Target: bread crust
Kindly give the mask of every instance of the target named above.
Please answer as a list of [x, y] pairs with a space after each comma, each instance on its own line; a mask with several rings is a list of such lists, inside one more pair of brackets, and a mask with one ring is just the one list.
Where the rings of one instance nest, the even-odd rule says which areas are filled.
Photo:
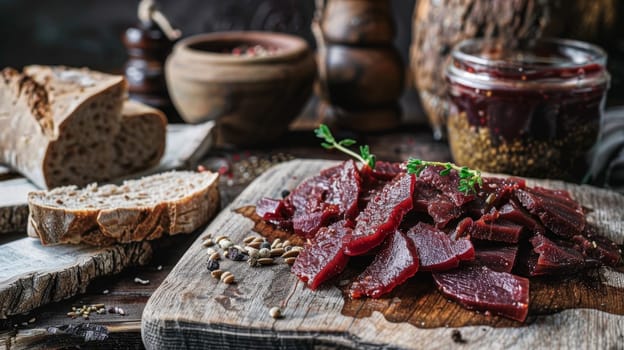
[[[152, 205], [131, 207], [121, 206], [106, 208], [82, 208], [76, 209], [66, 208], [61, 204], [53, 205], [47, 204], [41, 199], [51, 194], [43, 191], [29, 193], [29, 208], [30, 212], [28, 230], [29, 235], [39, 237], [44, 245], [63, 243], [85, 243], [98, 246], [156, 239], [164, 236], [192, 232], [204, 225], [217, 213], [220, 203], [218, 187], [218, 173], [201, 173], [208, 178], [204, 179], [207, 185], [196, 189], [177, 200], [164, 200]], [[78, 189], [74, 186], [55, 189], [56, 193], [65, 194]], [[154, 176], [148, 176], [141, 181], [149, 181]], [[191, 172], [178, 172], [181, 177]], [[117, 188], [124, 188], [125, 184]]]

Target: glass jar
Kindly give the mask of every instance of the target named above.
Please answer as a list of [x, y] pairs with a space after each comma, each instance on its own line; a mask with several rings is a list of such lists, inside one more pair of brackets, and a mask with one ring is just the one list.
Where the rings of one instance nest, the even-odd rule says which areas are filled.
[[577, 180], [581, 178], [585, 169], [585, 155], [597, 139], [610, 77], [605, 67], [607, 54], [597, 46], [577, 41], [560, 39], [544, 39], [512, 50], [483, 39], [471, 39], [462, 42], [454, 48], [446, 76], [448, 80], [451, 109], [447, 125], [451, 152], [456, 163], [485, 171], [506, 173], [523, 176], [558, 178]]

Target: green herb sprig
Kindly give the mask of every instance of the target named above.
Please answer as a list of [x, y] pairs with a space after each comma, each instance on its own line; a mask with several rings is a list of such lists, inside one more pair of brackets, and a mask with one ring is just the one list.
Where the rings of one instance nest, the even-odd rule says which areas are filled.
[[316, 136], [324, 140], [320, 145], [326, 149], [336, 149], [354, 158], [373, 169], [375, 168], [376, 159], [375, 155], [371, 154], [368, 144], [359, 146], [360, 155], [347, 148], [357, 143], [352, 139], [344, 139], [337, 142], [332, 134], [328, 126], [324, 124], [320, 124], [318, 128], [314, 130]]
[[410, 158], [407, 163], [407, 172], [419, 176], [426, 167], [431, 166], [441, 166], [445, 168], [440, 171], [440, 175], [445, 176], [449, 175], [452, 169], [458, 172], [459, 178], [458, 190], [466, 194], [472, 193], [476, 193], [476, 185], [483, 186], [483, 181], [480, 171], [471, 169], [465, 166], [461, 167], [449, 162], [442, 162], [426, 161], [418, 159]]

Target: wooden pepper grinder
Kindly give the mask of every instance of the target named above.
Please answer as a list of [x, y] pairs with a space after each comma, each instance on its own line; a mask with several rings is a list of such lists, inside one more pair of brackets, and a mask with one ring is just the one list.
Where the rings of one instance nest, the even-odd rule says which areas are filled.
[[122, 40], [127, 50], [129, 58], [124, 67], [124, 73], [128, 82], [129, 94], [130, 98], [154, 107], [164, 112], [170, 123], [179, 123], [183, 122], [172, 104], [168, 93], [164, 76], [164, 63], [175, 42], [180, 36], [180, 31], [173, 29], [166, 17], [159, 11], [153, 0], [141, 0], [138, 7], [138, 15], [139, 23], [135, 26], [128, 28], [124, 34]]
[[391, 13], [390, 0], [316, 0], [317, 11], [312, 27], [317, 42], [320, 86], [322, 102], [320, 108], [321, 118], [340, 127], [363, 132], [384, 130], [396, 127], [400, 121], [401, 111], [398, 101], [403, 89], [404, 81], [404, 67], [398, 51], [393, 45], [394, 25]]

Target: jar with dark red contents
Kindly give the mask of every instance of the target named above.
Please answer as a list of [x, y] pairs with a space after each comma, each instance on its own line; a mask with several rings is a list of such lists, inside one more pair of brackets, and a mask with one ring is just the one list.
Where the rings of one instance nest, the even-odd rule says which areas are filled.
[[610, 77], [605, 67], [607, 54], [601, 49], [593, 45], [577, 41], [560, 39], [545, 39], [510, 50], [485, 39], [472, 39], [464, 41], [454, 48], [447, 71], [451, 109], [447, 125], [450, 145], [454, 161], [461, 165], [486, 171], [525, 176], [577, 180], [582, 177], [585, 169], [585, 155], [597, 139]]

